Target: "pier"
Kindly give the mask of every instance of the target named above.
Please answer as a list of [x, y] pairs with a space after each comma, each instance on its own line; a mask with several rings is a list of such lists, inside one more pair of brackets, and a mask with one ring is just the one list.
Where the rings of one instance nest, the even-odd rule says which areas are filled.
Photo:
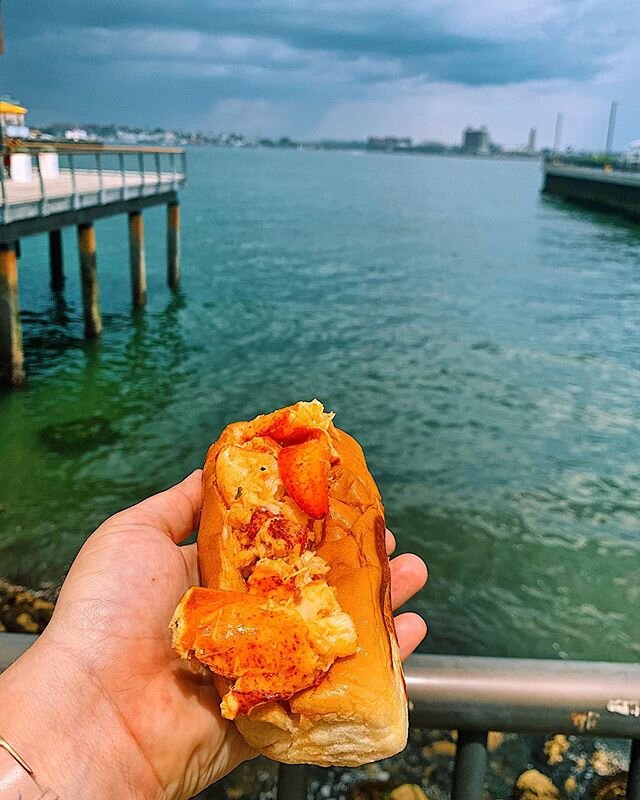
[[623, 169], [618, 166], [614, 167], [608, 164], [598, 167], [583, 166], [555, 160], [544, 163], [544, 181], [542, 191], [547, 194], [554, 195], [579, 204], [619, 213], [634, 219], [640, 219], [640, 171], [636, 168]]
[[25, 379], [20, 317], [18, 270], [21, 238], [46, 232], [49, 237], [49, 270], [52, 291], [62, 291], [64, 284], [64, 262], [61, 231], [64, 227], [73, 226], [77, 229], [85, 336], [90, 339], [100, 336], [102, 329], [99, 298], [98, 263], [94, 223], [101, 218], [127, 213], [132, 306], [143, 307], [147, 298], [146, 269], [144, 245], [143, 209], [163, 203], [167, 209], [167, 283], [173, 290], [178, 287], [180, 274], [179, 219], [179, 190], [186, 182], [186, 154], [182, 148], [108, 146], [97, 144], [71, 144], [21, 142], [13, 148], [4, 146], [0, 153], [0, 375], [5, 384], [18, 387]]

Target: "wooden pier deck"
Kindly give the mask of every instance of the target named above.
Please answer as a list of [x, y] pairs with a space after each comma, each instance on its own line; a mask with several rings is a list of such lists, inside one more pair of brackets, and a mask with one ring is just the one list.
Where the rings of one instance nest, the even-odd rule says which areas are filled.
[[[39, 143], [22, 143], [17, 150], [0, 152], [0, 377], [9, 385], [19, 385], [25, 378], [23, 359], [18, 290], [18, 263], [21, 237], [42, 233], [49, 233], [51, 289], [61, 291], [64, 285], [64, 273], [61, 230], [68, 226], [77, 226], [85, 333], [88, 338], [99, 336], [102, 329], [100, 309], [94, 221], [104, 217], [124, 213], [129, 215], [128, 229], [132, 302], [134, 306], [144, 305], [147, 296], [142, 211], [147, 207], [164, 203], [167, 208], [167, 282], [173, 290], [179, 285], [179, 190], [186, 181], [186, 154], [181, 148], [125, 147]], [[15, 151], [32, 173], [30, 179], [17, 180], [7, 172], [6, 166]]]
[[38, 179], [27, 183], [6, 182], [4, 203], [0, 206], [0, 225], [21, 220], [32, 219], [57, 213], [100, 205], [105, 206], [113, 202], [143, 197], [153, 197], [178, 188], [178, 181], [171, 173], [149, 174], [124, 173], [114, 170], [97, 171], [93, 170], [79, 170], [72, 174], [70, 170], [63, 169], [57, 177], [43, 179], [44, 195]]

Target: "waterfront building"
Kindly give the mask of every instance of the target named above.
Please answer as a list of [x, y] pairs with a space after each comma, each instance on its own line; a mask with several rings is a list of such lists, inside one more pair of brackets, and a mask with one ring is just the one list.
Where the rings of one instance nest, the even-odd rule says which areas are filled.
[[2, 173], [0, 179], [12, 179], [16, 181], [30, 181], [32, 177], [31, 162], [30, 157], [26, 157], [21, 153], [11, 153], [3, 151], [4, 145], [18, 139], [25, 139], [29, 137], [30, 132], [25, 120], [27, 109], [10, 98], [0, 98], [0, 150], [2, 150], [2, 158], [0, 162], [0, 169]]
[[13, 138], [25, 138], [29, 136], [29, 129], [25, 123], [25, 117], [28, 109], [8, 98], [0, 98], [0, 141]]
[[410, 148], [412, 147], [412, 139], [408, 137], [396, 137], [389, 136], [385, 137], [369, 137], [367, 141], [367, 149], [372, 150], [376, 150], [388, 152], [396, 150], [400, 150]]
[[625, 150], [625, 162], [636, 165], [640, 164], [640, 139], [637, 139], [630, 142], [627, 146]]
[[490, 139], [488, 130], [485, 126], [475, 129], [469, 126], [463, 132], [463, 137], [462, 146], [463, 152], [474, 155], [488, 155], [490, 151]]
[[537, 131], [535, 127], [532, 127], [529, 132], [527, 147], [527, 152], [530, 154], [534, 154], [536, 151], [536, 139]]
[[65, 131], [64, 138], [67, 140], [75, 141], [75, 142], [88, 140], [88, 133], [85, 129], [77, 128], [73, 128]]

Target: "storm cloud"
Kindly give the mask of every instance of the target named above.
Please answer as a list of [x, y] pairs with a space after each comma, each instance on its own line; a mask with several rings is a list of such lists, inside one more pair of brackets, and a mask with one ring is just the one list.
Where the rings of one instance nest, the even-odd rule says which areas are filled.
[[[487, 97], [524, 87], [539, 94], [584, 94], [584, 88], [618, 80], [638, 35], [639, 3], [595, 0], [487, 0], [482, 4], [468, 0], [428, 0], [399, 3], [388, 0], [249, 0], [245, 2], [194, 0], [178, 3], [167, 0], [131, 0], [127, 2], [11, 0], [5, 3], [6, 54], [0, 62], [0, 90], [17, 96], [30, 106], [33, 118], [43, 122], [62, 119], [219, 129], [232, 123], [255, 127], [246, 133], [332, 134], [328, 120], [340, 120], [339, 108], [369, 103], [371, 109], [388, 107], [390, 119], [382, 112], [378, 130], [361, 130], [360, 135], [388, 131], [395, 104], [411, 97], [431, 103], [440, 95]], [[335, 136], [358, 133], [335, 122]]]

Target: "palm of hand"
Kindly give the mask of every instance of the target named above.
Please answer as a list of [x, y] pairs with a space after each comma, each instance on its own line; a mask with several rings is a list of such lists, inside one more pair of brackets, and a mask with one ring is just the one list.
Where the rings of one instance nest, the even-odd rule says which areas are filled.
[[[216, 691], [207, 676], [194, 673], [171, 649], [168, 623], [184, 591], [199, 582], [195, 545], [177, 547], [159, 519], [154, 525], [153, 514], [137, 515], [135, 509], [112, 518], [90, 538], [71, 569], [61, 593], [50, 636], [64, 625], [66, 649], [72, 649], [74, 658], [83, 663], [116, 708], [125, 729], [129, 734], [167, 797], [190, 797], [253, 754], [232, 724], [220, 717]], [[73, 631], [72, 641], [66, 631]]]

